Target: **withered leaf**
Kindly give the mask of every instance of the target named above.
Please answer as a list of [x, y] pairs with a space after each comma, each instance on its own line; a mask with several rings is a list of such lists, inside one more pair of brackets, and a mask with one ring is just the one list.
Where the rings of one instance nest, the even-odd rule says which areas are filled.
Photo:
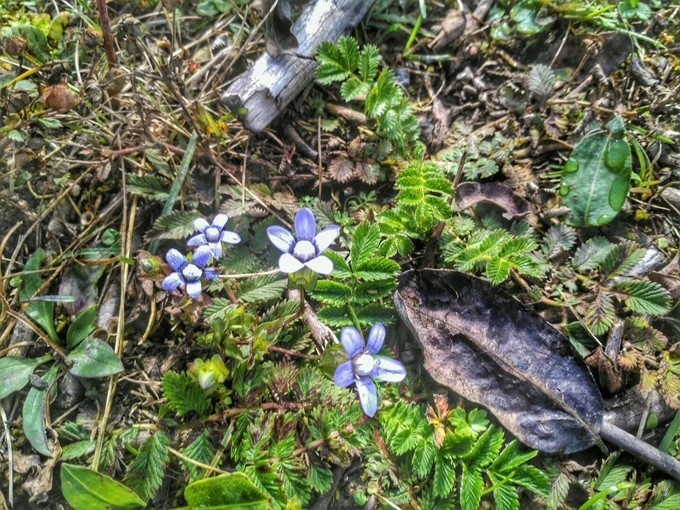
[[599, 437], [603, 416], [602, 398], [589, 371], [572, 356], [567, 338], [536, 313], [483, 280], [456, 271], [427, 269], [402, 273], [394, 300], [397, 311], [422, 346], [425, 368], [435, 380], [465, 398], [488, 408], [507, 429], [528, 446], [547, 453], [573, 453], [601, 443]]
[[509, 220], [511, 220], [525, 216], [529, 211], [529, 205], [527, 201], [514, 194], [510, 188], [500, 183], [486, 183], [466, 182], [460, 184], [456, 189], [456, 202], [458, 206], [462, 210], [475, 205], [481, 202], [494, 204], [504, 210], [503, 217]]

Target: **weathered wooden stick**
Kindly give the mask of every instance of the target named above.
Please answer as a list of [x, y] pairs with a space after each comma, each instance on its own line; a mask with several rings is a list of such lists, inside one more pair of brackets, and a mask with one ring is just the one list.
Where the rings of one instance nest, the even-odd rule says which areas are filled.
[[294, 52], [286, 52], [274, 57], [266, 53], [260, 56], [253, 66], [234, 81], [229, 87], [222, 98], [223, 103], [233, 111], [245, 108], [247, 112], [241, 119], [246, 128], [255, 132], [260, 132], [268, 126], [300, 92], [304, 90], [312, 79], [317, 64], [313, 58], [314, 51], [321, 42], [327, 41], [336, 42], [340, 36], [346, 33], [359, 23], [373, 3], [373, 0], [316, 0], [303, 11], [292, 27], [292, 31], [298, 41], [298, 49]]

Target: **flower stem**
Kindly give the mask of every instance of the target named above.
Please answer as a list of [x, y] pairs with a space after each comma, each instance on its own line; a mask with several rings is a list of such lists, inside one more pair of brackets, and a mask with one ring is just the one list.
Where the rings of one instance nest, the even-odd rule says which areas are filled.
[[352, 318], [352, 320], [355, 326], [360, 333], [362, 332], [361, 322], [359, 321], [358, 316], [357, 316], [353, 306], [349, 303], [347, 303], [347, 309]]

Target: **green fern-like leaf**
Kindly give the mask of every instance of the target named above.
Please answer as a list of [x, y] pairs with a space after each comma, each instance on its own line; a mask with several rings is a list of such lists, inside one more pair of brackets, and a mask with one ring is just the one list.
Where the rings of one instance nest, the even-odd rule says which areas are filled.
[[435, 497], [444, 498], [448, 497], [451, 493], [454, 487], [456, 480], [456, 464], [452, 462], [448, 456], [443, 455], [441, 451], [438, 451], [434, 463], [435, 467], [433, 481], [432, 483], [433, 487], [432, 491]]
[[393, 308], [384, 305], [374, 304], [356, 309], [356, 315], [362, 327], [375, 325], [376, 323], [391, 324], [394, 320], [394, 315]]
[[370, 82], [375, 80], [379, 68], [381, 57], [378, 48], [373, 45], [369, 44], [364, 46], [359, 56], [358, 67], [359, 75], [364, 82]]
[[644, 249], [640, 248], [633, 242], [625, 242], [614, 246], [609, 251], [600, 265], [599, 269], [607, 275], [624, 275], [634, 267], [644, 256], [646, 252]]
[[530, 92], [543, 100], [549, 97], [553, 93], [555, 85], [556, 77], [555, 73], [549, 67], [542, 64], [535, 64], [537, 65], [532, 65], [527, 78], [527, 86]]
[[407, 216], [399, 207], [383, 212], [378, 216], [378, 223], [383, 239], [378, 252], [380, 256], [387, 257], [392, 257], [397, 254], [403, 257], [405, 257], [413, 251], [414, 245], [411, 239], [418, 239], [421, 234], [410, 230], [409, 226], [405, 224], [404, 220]]
[[550, 492], [550, 480], [546, 474], [534, 466], [526, 464], [519, 465], [514, 471], [508, 475], [508, 481], [525, 488], [542, 497], [547, 498]]
[[333, 474], [330, 468], [317, 462], [312, 461], [309, 467], [308, 476], [308, 480], [311, 488], [321, 494], [327, 493], [333, 487]]
[[615, 283], [614, 290], [621, 295], [625, 300], [626, 305], [634, 312], [653, 315], [662, 315], [668, 312], [670, 308], [671, 297], [669, 292], [662, 286], [656, 282], [644, 281], [622, 281]]
[[463, 464], [462, 468], [460, 486], [460, 501], [462, 510], [478, 510], [484, 486], [483, 478], [480, 472], [474, 468], [467, 465], [468, 464]]
[[376, 282], [382, 280], [392, 280], [401, 269], [398, 263], [390, 259], [383, 257], [376, 257], [375, 252], [372, 258], [358, 265], [354, 266], [354, 276], [359, 279], [369, 282]]
[[510, 485], [496, 485], [492, 493], [495, 504], [495, 510], [518, 510], [520, 507], [519, 495], [516, 489]]
[[153, 175], [144, 175], [140, 176], [134, 175], [128, 175], [126, 187], [127, 191], [134, 195], [141, 196], [155, 201], [166, 202], [169, 194], [170, 185], [167, 179]]
[[466, 461], [472, 468], [480, 470], [488, 466], [499, 454], [504, 444], [504, 431], [495, 427], [489, 427], [478, 439], [470, 453], [466, 457]]
[[285, 439], [275, 442], [269, 452], [270, 457], [279, 460], [274, 465], [276, 469], [284, 491], [289, 500], [299, 499], [303, 506], [309, 502], [311, 495], [311, 488], [308, 483], [306, 477], [306, 469], [301, 465], [299, 456], [292, 455], [295, 449], [295, 439], [293, 435], [289, 435]]
[[[189, 446], [182, 451], [183, 455], [192, 460], [209, 465], [215, 455], [215, 451], [211, 444], [209, 437], [210, 435], [208, 430], [204, 430], [199, 437], [194, 440]], [[182, 460], [182, 468], [189, 473], [190, 483], [203, 478], [204, 470], [192, 463]]]
[[147, 239], [183, 239], [194, 233], [194, 220], [198, 218], [199, 214], [195, 212], [178, 211], [174, 211], [166, 215], [159, 217], [154, 223], [151, 229], [147, 235]]
[[380, 240], [380, 231], [378, 226], [374, 224], [362, 223], [356, 229], [352, 238], [352, 243], [350, 251], [350, 258], [352, 267], [355, 271], [364, 264], [374, 258], [378, 248]]
[[315, 78], [317, 82], [323, 85], [329, 85], [336, 82], [345, 80], [352, 76], [358, 64], [358, 43], [353, 38], [347, 37], [341, 37], [337, 45], [330, 42], [322, 42], [317, 49], [316, 56], [319, 66], [316, 71]]
[[586, 324], [593, 334], [598, 335], [606, 333], [612, 326], [616, 318], [616, 313], [613, 301], [610, 296], [606, 291], [601, 290], [597, 292], [594, 302], [589, 307], [586, 315], [584, 318]]
[[137, 457], [131, 464], [126, 477], [127, 485], [131, 488], [143, 499], [147, 501], [154, 497], [155, 494], [162, 484], [164, 473], [169, 460], [168, 449], [169, 439], [163, 432], [156, 432], [143, 444]]
[[164, 374], [162, 384], [164, 395], [168, 402], [168, 406], [176, 412], [180, 417], [190, 412], [195, 412], [200, 416], [204, 415], [210, 407], [211, 403], [210, 399], [207, 397], [197, 381], [196, 381], [185, 374], [169, 371]]
[[571, 262], [574, 268], [578, 271], [583, 272], [593, 270], [600, 266], [611, 249], [613, 245], [604, 237], [598, 236], [588, 240], [576, 250]]
[[448, 196], [452, 193], [451, 183], [442, 174], [438, 167], [434, 163], [423, 161], [415, 161], [408, 165], [397, 178], [395, 185], [399, 192], [396, 200], [398, 207], [402, 208], [402, 212], [410, 216], [415, 222], [413, 230], [425, 233], [429, 232], [437, 223], [451, 217], [451, 209], [447, 201]]
[[570, 483], [569, 476], [564, 473], [560, 473], [552, 484], [547, 503], [547, 510], [559, 510], [563, 508], [570, 488]]
[[239, 300], [245, 302], [258, 302], [262, 303], [274, 300], [280, 298], [287, 287], [287, 279], [283, 279], [278, 275], [265, 275], [243, 282], [235, 293]]
[[342, 306], [350, 300], [353, 294], [352, 288], [350, 286], [343, 283], [331, 280], [320, 280], [312, 293], [315, 299], [325, 304], [337, 306]]
[[550, 259], [564, 252], [571, 250], [577, 239], [576, 230], [573, 228], [563, 224], [559, 224], [551, 227], [545, 235], [542, 244], [542, 250], [546, 257]]

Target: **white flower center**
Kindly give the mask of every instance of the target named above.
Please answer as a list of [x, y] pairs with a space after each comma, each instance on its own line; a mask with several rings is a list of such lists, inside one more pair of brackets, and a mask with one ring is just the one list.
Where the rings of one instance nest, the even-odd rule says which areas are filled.
[[302, 262], [306, 262], [316, 256], [316, 249], [312, 242], [305, 240], [296, 243], [293, 252], [293, 256], [297, 259]]
[[193, 264], [188, 264], [182, 271], [182, 275], [186, 282], [194, 282], [200, 280], [202, 274], [202, 270]]
[[204, 234], [208, 242], [213, 243], [215, 243], [219, 241], [221, 236], [221, 231], [217, 227], [213, 227], [211, 226], [206, 229]]
[[363, 353], [356, 357], [352, 360], [352, 364], [355, 375], [360, 376], [366, 376], [370, 375], [376, 365], [376, 361], [373, 356], [367, 353]]

